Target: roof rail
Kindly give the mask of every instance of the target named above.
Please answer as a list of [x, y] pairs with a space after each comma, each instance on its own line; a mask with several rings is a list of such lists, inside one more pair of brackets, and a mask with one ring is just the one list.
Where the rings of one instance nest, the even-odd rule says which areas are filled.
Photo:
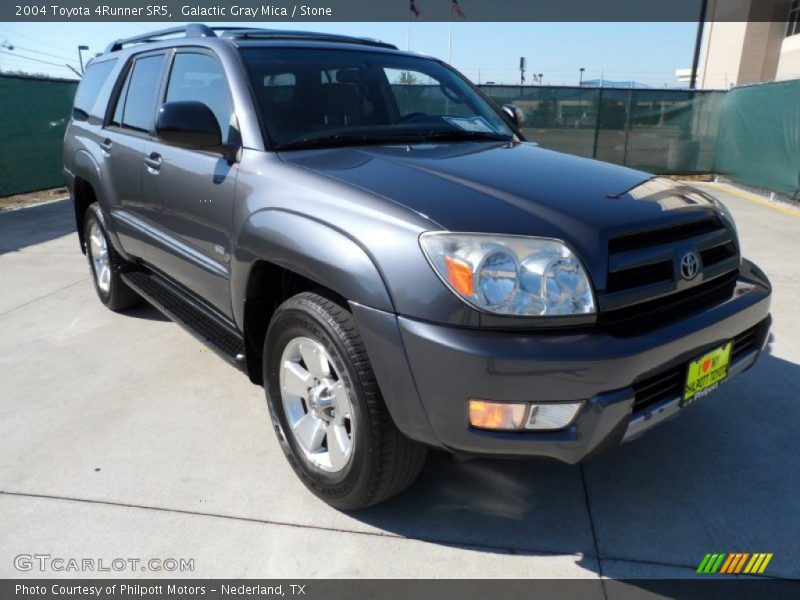
[[395, 45], [374, 39], [316, 32], [267, 29], [243, 28], [231, 28], [223, 31], [221, 37], [229, 39], [252, 39], [275, 40], [291, 40], [314, 41], [346, 43], [373, 46], [394, 49], [398, 49]]
[[214, 29], [203, 24], [195, 23], [184, 26], [176, 27], [156, 31], [136, 36], [117, 40], [113, 42], [105, 49], [105, 53], [115, 52], [121, 50], [125, 46], [137, 43], [143, 43], [157, 41], [161, 38], [183, 34], [187, 37], [217, 37]]

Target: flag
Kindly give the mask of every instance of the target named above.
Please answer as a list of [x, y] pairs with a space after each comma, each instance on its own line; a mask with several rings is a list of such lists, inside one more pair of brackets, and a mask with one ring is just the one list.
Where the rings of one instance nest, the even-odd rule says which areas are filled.
[[415, 17], [419, 17], [421, 13], [420, 12], [415, 3], [415, 0], [410, 0], [410, 5], [409, 10], [416, 15], [415, 16]]
[[461, 8], [457, 0], [452, 0], [451, 7], [451, 13], [453, 13], [454, 12], [457, 16], [461, 18], [465, 18], [466, 16], [464, 12]]

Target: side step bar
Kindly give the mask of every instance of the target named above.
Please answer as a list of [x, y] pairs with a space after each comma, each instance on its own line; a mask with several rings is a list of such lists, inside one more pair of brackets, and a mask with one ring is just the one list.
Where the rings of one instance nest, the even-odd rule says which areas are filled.
[[243, 339], [234, 329], [178, 288], [156, 273], [142, 269], [121, 272], [121, 277], [130, 287], [171, 320], [180, 325], [196, 338], [238, 369], [246, 371]]

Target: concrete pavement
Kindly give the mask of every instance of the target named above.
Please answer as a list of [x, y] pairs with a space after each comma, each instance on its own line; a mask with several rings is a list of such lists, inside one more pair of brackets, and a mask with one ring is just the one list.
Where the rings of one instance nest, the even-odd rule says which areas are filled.
[[0, 440], [0, 577], [42, 576], [15, 570], [12, 559], [23, 552], [82, 558], [195, 558], [193, 573], [146, 573], [141, 576], [252, 577], [690, 577], [705, 552], [774, 552], [767, 575], [800, 577], [800, 540], [797, 535], [796, 496], [800, 475], [794, 461], [800, 450], [796, 427], [800, 413], [800, 319], [795, 308], [800, 288], [800, 214], [787, 214], [708, 186], [727, 203], [737, 219], [744, 251], [770, 275], [774, 285], [774, 334], [769, 353], [755, 368], [655, 431], [581, 467], [530, 461], [478, 461], [459, 463], [439, 454], [432, 455], [418, 482], [402, 496], [365, 512], [347, 515], [333, 510], [306, 491], [285, 462], [271, 429], [262, 391], [149, 306], [122, 316], [109, 312], [95, 299], [84, 257], [79, 253], [69, 202], [54, 203], [0, 215]]

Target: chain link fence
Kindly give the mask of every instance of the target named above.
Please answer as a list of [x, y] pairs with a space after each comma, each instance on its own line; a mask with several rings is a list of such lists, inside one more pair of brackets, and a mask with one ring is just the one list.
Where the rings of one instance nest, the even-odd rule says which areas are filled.
[[[766, 188], [797, 198], [800, 172], [800, 80], [740, 88], [727, 92], [705, 91], [538, 86], [479, 86], [498, 105], [513, 103], [521, 109], [524, 115], [523, 134], [543, 147], [627, 166], [659, 174], [696, 174], [719, 173], [741, 183]], [[76, 81], [0, 75], [0, 197], [62, 185], [62, 141], [77, 85]]]
[[735, 181], [756, 189], [765, 196], [775, 192], [798, 201], [800, 194], [800, 80], [794, 80], [735, 88], [726, 94], [721, 108], [720, 131], [715, 158], [715, 171]]
[[65, 185], [62, 173], [62, 143], [77, 85], [76, 81], [18, 76], [1, 74], [0, 79], [0, 196], [5, 196]]
[[538, 143], [543, 147], [662, 174], [706, 174], [713, 170], [715, 147], [720, 118], [720, 106], [725, 92], [708, 91], [532, 86], [527, 87], [485, 85], [480, 88], [499, 105], [510, 103], [520, 108], [524, 116], [523, 132], [527, 138]]

